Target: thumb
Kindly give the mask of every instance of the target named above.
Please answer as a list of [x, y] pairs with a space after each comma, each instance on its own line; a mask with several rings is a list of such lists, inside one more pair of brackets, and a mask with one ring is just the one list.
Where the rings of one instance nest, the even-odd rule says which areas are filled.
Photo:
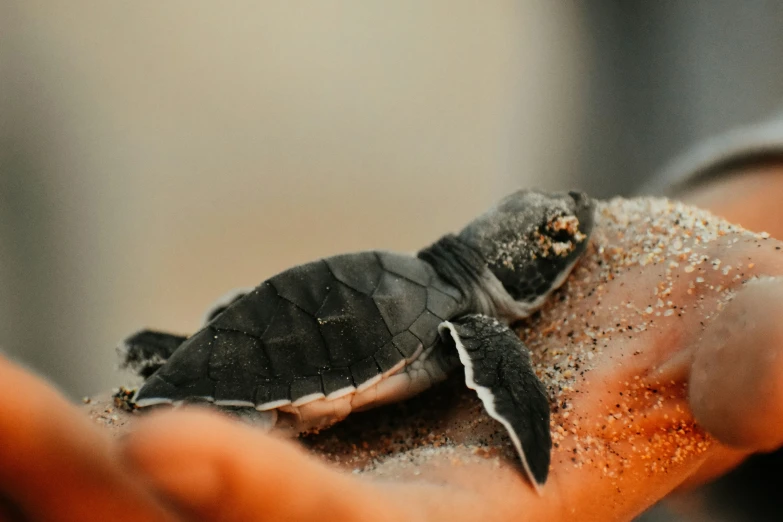
[[748, 451], [771, 451], [783, 445], [783, 278], [760, 278], [745, 285], [717, 317], [709, 323], [697, 345], [690, 371], [689, 388], [689, 401], [695, 418], [706, 430], [723, 444]]

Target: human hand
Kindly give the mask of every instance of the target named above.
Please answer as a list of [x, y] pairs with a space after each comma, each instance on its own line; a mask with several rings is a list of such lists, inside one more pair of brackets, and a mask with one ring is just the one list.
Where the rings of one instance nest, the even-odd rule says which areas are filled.
[[47, 383], [0, 357], [0, 521], [51, 521], [55, 522], [100, 520], [123, 521], [172, 521], [176, 518], [147, 490], [134, 479], [116, 456], [117, 442], [87, 418], [83, 411], [71, 404]]
[[[319, 452], [348, 469], [362, 469], [363, 478], [338, 473], [280, 441], [203, 415], [163, 415], [148, 420], [127, 443], [125, 456], [166, 495], [171, 495], [184, 510], [204, 518], [233, 520], [265, 515], [274, 518], [341, 520], [540, 519], [627, 520], [680, 485], [702, 481], [733, 466], [751, 452], [779, 446], [783, 429], [769, 420], [780, 418], [783, 396], [768, 394], [781, 370], [774, 363], [781, 348], [775, 317], [783, 292], [776, 280], [748, 281], [753, 277], [782, 273], [780, 243], [741, 232], [683, 208], [640, 208], [622, 208], [622, 203], [597, 223], [593, 250], [572, 276], [562, 302], [554, 302], [522, 332], [554, 400], [553, 429], [556, 441], [549, 481], [539, 497], [522, 477], [513, 451], [496, 423], [482, 414], [480, 404], [464, 388], [456, 397], [434, 400], [432, 395], [411, 405], [357, 415], [308, 442]], [[195, 496], [176, 471], [197, 460], [208, 465], [212, 488]], [[715, 438], [694, 424], [691, 410]], [[495, 453], [493, 439], [504, 442]]]
[[[751, 387], [756, 382], [773, 382], [778, 370], [762, 361], [779, 352], [779, 344], [766, 333], [777, 332], [772, 315], [759, 314], [780, 302], [778, 285], [741, 284], [750, 275], [781, 274], [779, 243], [729, 233], [693, 250], [723, 262], [717, 271], [709, 263], [688, 273], [682, 262], [662, 308], [645, 313], [654, 288], [666, 278], [670, 257], [615, 273], [588, 261], [578, 268], [560, 302], [554, 302], [522, 332], [557, 403], [552, 422], [556, 442], [549, 481], [539, 497], [522, 476], [512, 449], [496, 423], [480, 413], [480, 405], [466, 389], [433, 405], [427, 396], [415, 404], [354, 416], [309, 442], [333, 462], [339, 456], [350, 470], [359, 467], [362, 454], [372, 460], [362, 478], [341, 473], [290, 444], [210, 413], [165, 412], [143, 420], [112, 454], [112, 444], [103, 440], [51, 391], [7, 364], [0, 368], [0, 387], [15, 383], [3, 396], [23, 398], [0, 408], [0, 434], [8, 451], [0, 452], [0, 470], [22, 469], [29, 479], [16, 485], [10, 483], [14, 472], [0, 472], [2, 493], [31, 518], [68, 521], [69, 506], [90, 499], [91, 512], [135, 513], [124, 508], [128, 499], [157, 516], [166, 517], [149, 492], [184, 519], [246, 520], [251, 519], [391, 520], [562, 519], [576, 515], [582, 520], [626, 520], [679, 485], [721, 471], [754, 450], [775, 446], [780, 427], [765, 428], [764, 418], [779, 416], [780, 399], [758, 413], [734, 404], [762, 404], [763, 386]], [[630, 232], [635, 223], [613, 228], [599, 223], [595, 243], [628, 251], [640, 243]], [[58, 483], [63, 493], [53, 497], [48, 511], [36, 511], [50, 488], [45, 479], [71, 469], [74, 479]], [[696, 415], [723, 441], [743, 446], [734, 449], [713, 440], [693, 425], [688, 398], [688, 382]], [[375, 425], [392, 413], [410, 409], [404, 418], [392, 418], [388, 433]], [[726, 372], [738, 360], [767, 372]], [[13, 435], [13, 419], [28, 415], [24, 436]], [[70, 444], [52, 446], [45, 434], [63, 432]], [[85, 455], [83, 440], [108, 449]], [[737, 441], [753, 419], [762, 428]], [[751, 334], [762, 340], [748, 349], [742, 342]], [[603, 344], [594, 351], [588, 330]], [[56, 457], [48, 467], [38, 467], [54, 451]], [[734, 357], [709, 357], [715, 348]], [[732, 414], [714, 415], [715, 404]], [[51, 418], [52, 403], [64, 415]], [[352, 426], [366, 430], [351, 439]], [[590, 254], [594, 263], [608, 252]], [[728, 264], [743, 272], [735, 271], [722, 272]], [[727, 288], [738, 294], [729, 302]], [[723, 343], [709, 343], [710, 335]], [[394, 480], [372, 481], [373, 476]], [[746, 318], [761, 318], [751, 325]]]

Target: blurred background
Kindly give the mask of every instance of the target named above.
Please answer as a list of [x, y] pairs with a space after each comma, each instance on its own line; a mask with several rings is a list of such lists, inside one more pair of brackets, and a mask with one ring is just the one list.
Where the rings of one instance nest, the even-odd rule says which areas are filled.
[[52, 379], [73, 398], [119, 385], [114, 347], [126, 334], [145, 326], [192, 333], [209, 303], [233, 287], [252, 285], [291, 265], [338, 252], [378, 248], [411, 252], [458, 228], [502, 195], [522, 185], [558, 189], [578, 187], [598, 196], [627, 194], [699, 139], [770, 114], [783, 100], [783, 2], [717, 0], [684, 2], [343, 1], [303, 3], [280, 1], [214, 3], [185, 0], [158, 3], [1, 1], [0, 15], [0, 344], [5, 351]]

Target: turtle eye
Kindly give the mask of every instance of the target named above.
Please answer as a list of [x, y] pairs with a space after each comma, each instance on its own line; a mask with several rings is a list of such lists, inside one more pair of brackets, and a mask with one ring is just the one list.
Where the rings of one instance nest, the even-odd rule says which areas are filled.
[[579, 192], [553, 194], [523, 190], [506, 197], [499, 205], [470, 223], [460, 234], [460, 238], [483, 254], [489, 268], [515, 300], [523, 302], [536, 302], [553, 290], [563, 280], [578, 257], [584, 250], [593, 225], [594, 202], [586, 195]]
[[508, 293], [516, 301], [532, 303], [538, 301], [562, 283], [576, 260], [585, 249], [588, 236], [583, 232], [580, 220], [574, 214], [559, 212], [547, 218], [527, 236], [525, 241], [530, 247], [518, 250], [512, 258], [505, 258], [489, 265], [490, 269], [501, 282]]
[[533, 235], [533, 244], [538, 247], [537, 256], [555, 259], [565, 257], [576, 248], [588, 237], [581, 230], [579, 218], [572, 214], [560, 213], [545, 220]]

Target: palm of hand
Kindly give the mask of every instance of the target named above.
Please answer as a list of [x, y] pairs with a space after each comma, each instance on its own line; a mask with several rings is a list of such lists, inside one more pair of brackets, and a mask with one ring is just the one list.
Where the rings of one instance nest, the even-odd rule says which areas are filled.
[[[20, 396], [14, 406], [0, 405], [0, 430], [7, 444], [0, 445], [0, 490], [20, 511], [52, 520], [76, 519], [68, 514], [89, 497], [94, 516], [103, 510], [116, 520], [148, 509], [148, 519], [180, 518], [240, 520], [263, 518], [342, 520], [389, 519], [533, 519], [558, 520], [578, 514], [581, 519], [628, 519], [682, 483], [731, 465], [748, 452], [770, 444], [741, 436], [742, 417], [721, 414], [720, 419], [697, 398], [714, 395], [716, 369], [705, 339], [715, 341], [714, 328], [727, 328], [723, 319], [757, 301], [742, 298], [762, 285], [742, 286], [751, 276], [783, 273], [778, 242], [727, 229], [718, 236], [715, 222], [703, 226], [699, 243], [693, 234], [696, 223], [667, 215], [663, 208], [648, 208], [624, 222], [629, 208], [616, 207], [599, 221], [592, 251], [576, 271], [561, 300], [551, 303], [522, 332], [553, 401], [554, 450], [550, 478], [540, 497], [522, 477], [514, 454], [498, 425], [482, 414], [479, 402], [456, 380], [410, 403], [364, 414], [307, 441], [322, 457], [365, 474], [394, 480], [379, 482], [336, 472], [287, 443], [204, 413], [162, 414], [144, 422], [115, 448], [47, 388], [4, 362], [0, 368], [5, 396]], [[30, 487], [49, 488], [36, 474], [61, 473], [56, 460], [49, 467], [23, 464], [45, 462], [49, 453], [83, 455], [85, 443], [102, 448], [87, 466], [83, 458], [73, 473], [114, 478], [100, 481], [65, 481], [55, 499], [42, 490], [31, 495]], [[57, 423], [69, 425], [56, 446], [46, 445], [36, 434], [52, 432], [52, 418], [38, 412], [62, 405]], [[693, 424], [689, 396], [698, 416], [716, 434], [747, 449], [728, 450]], [[14, 435], [20, 408], [30, 413], [24, 435]], [[724, 383], [736, 395], [746, 389], [746, 381]], [[643, 241], [636, 232], [661, 227]], [[131, 499], [135, 509], [116, 512]], [[679, 241], [669, 232], [678, 227]]]
[[[390, 412], [367, 413], [366, 418], [320, 435], [316, 448], [346, 467], [363, 466], [367, 475], [435, 483], [450, 483], [462, 490], [478, 494], [463, 506], [441, 499], [450, 509], [449, 515], [468, 520], [480, 515], [506, 519], [539, 512], [542, 519], [555, 520], [578, 513], [581, 519], [628, 519], [682, 483], [735, 464], [761, 441], [749, 441], [747, 450], [726, 448], [694, 423], [688, 398], [688, 383], [699, 348], [721, 321], [712, 326], [714, 317], [726, 318], [734, 312], [729, 303], [743, 286], [765, 270], [776, 274], [780, 267], [778, 243], [763, 236], [745, 233], [704, 213], [697, 213], [680, 205], [653, 203], [643, 206], [619, 202], [603, 208], [591, 249], [562, 293], [522, 329], [522, 336], [533, 352], [539, 375], [548, 386], [553, 403], [552, 427], [555, 444], [550, 480], [539, 498], [520, 475], [513, 449], [499, 426], [484, 414], [478, 401], [458, 383]], [[729, 434], [741, 420], [728, 418], [722, 434]], [[378, 422], [389, 418], [414, 425], [390, 426]], [[704, 383], [696, 391], [704, 393]]]

